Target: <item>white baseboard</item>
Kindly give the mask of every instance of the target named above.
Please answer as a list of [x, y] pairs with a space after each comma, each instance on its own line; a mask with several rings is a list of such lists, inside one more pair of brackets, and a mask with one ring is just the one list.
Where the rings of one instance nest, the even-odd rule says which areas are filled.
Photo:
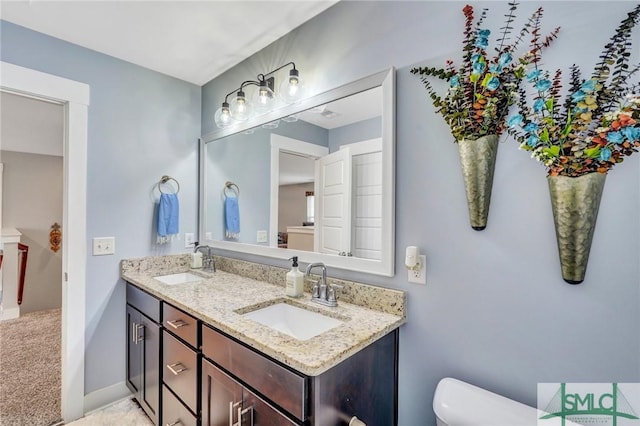
[[2, 320], [6, 320], [18, 318], [20, 315], [20, 308], [18, 305], [17, 307], [9, 308], [4, 308], [0, 309], [0, 321]]
[[123, 381], [113, 385], [100, 389], [85, 395], [84, 400], [84, 415], [86, 416], [92, 412], [113, 404], [123, 399], [131, 397], [132, 395], [130, 391], [127, 387], [125, 381]]

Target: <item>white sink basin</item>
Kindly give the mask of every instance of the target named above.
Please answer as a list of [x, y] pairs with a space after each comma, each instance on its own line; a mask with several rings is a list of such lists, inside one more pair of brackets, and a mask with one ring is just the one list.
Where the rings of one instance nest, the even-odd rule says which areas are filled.
[[178, 273], [160, 276], [152, 277], [167, 285], [174, 285], [195, 282], [203, 280], [203, 278], [197, 275], [188, 272]]
[[331, 329], [343, 323], [343, 321], [285, 303], [278, 303], [244, 314], [243, 316], [282, 332], [302, 341], [310, 339]]

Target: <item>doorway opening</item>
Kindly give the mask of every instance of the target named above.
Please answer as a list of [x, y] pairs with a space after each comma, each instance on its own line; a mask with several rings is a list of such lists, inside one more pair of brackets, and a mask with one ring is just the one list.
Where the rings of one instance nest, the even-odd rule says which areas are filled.
[[62, 255], [62, 268], [61, 279], [62, 283], [61, 346], [62, 357], [61, 374], [61, 400], [62, 418], [67, 422], [80, 417], [84, 414], [84, 367], [85, 327], [86, 261], [86, 194], [88, 105], [90, 88], [85, 84], [0, 61], [1, 71], [0, 88], [3, 92], [27, 96], [42, 100], [57, 102], [63, 106], [64, 113], [63, 170], [63, 196], [62, 229], [64, 233], [64, 242], [61, 247]]

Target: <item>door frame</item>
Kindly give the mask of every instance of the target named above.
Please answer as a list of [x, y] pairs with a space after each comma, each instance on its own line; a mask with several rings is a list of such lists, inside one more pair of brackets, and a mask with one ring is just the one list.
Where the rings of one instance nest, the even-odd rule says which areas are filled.
[[330, 153], [328, 147], [322, 146], [272, 133], [270, 137], [270, 164], [270, 216], [269, 239], [269, 246], [278, 248], [278, 215], [279, 193], [279, 173], [280, 169], [279, 162], [279, 155], [281, 151], [317, 159], [322, 157]]
[[62, 246], [62, 366], [61, 413], [65, 422], [80, 418], [84, 413], [85, 324], [86, 264], [87, 249], [86, 236], [87, 141], [88, 137], [88, 109], [90, 97], [90, 85], [4, 62], [0, 62], [0, 90], [11, 93], [61, 103], [64, 108], [63, 175], [64, 173], [63, 196], [63, 222], [64, 240]]

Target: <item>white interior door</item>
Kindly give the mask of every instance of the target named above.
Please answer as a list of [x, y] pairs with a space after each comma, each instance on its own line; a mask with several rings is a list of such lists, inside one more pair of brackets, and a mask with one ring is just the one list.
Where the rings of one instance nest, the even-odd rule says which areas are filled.
[[352, 156], [353, 168], [353, 197], [354, 202], [352, 224], [353, 222], [352, 251], [353, 256], [361, 258], [381, 260], [382, 250], [382, 153], [381, 151]]
[[351, 182], [352, 174], [350, 149], [344, 148], [317, 160], [316, 165], [315, 194], [316, 202], [314, 247], [317, 252], [333, 254], [350, 255], [351, 251]]

